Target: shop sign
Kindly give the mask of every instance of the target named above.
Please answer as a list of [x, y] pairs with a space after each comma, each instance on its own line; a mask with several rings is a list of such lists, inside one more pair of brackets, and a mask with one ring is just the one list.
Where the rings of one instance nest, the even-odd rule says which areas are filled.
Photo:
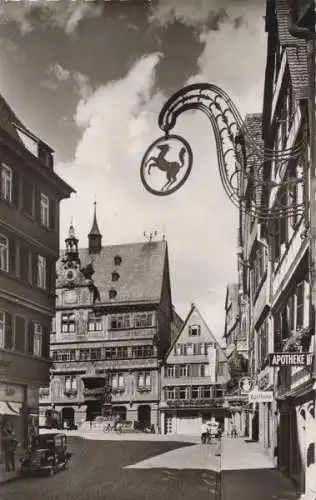
[[269, 353], [269, 362], [270, 366], [274, 367], [291, 366], [310, 366], [312, 362], [312, 353], [290, 352], [292, 353]]
[[242, 377], [239, 381], [239, 387], [242, 394], [248, 394], [253, 388], [253, 380], [249, 377]]
[[14, 384], [0, 383], [0, 401], [8, 401], [23, 402], [24, 400], [24, 388], [21, 386]]
[[248, 394], [248, 402], [251, 403], [265, 403], [272, 402], [274, 398], [273, 397], [273, 391], [253, 391]]

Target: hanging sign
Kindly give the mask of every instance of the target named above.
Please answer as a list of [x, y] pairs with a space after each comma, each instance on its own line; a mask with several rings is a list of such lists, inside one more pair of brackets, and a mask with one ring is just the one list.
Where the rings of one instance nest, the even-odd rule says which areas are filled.
[[269, 362], [270, 366], [276, 367], [289, 366], [310, 366], [312, 362], [312, 353], [290, 352], [292, 353], [269, 353]]
[[239, 387], [242, 395], [243, 394], [248, 394], [253, 388], [253, 380], [249, 377], [242, 377], [239, 381]]
[[251, 403], [265, 403], [272, 402], [274, 398], [273, 397], [273, 391], [251, 391], [248, 395], [248, 402]]

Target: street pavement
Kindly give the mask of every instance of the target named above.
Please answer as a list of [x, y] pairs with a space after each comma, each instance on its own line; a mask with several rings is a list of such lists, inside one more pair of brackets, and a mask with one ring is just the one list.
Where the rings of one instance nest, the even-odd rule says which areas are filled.
[[250, 442], [242, 438], [238, 439], [223, 439], [221, 448], [220, 481], [220, 500], [294, 500], [300, 498], [289, 479], [285, 478], [275, 467], [272, 461], [265, 452], [261, 444], [256, 442]]
[[57, 473], [53, 477], [37, 476], [17, 479], [0, 485], [0, 500], [7, 500], [88, 500], [158, 500], [170, 498], [174, 500], [190, 500], [195, 497], [201, 500], [217, 500], [218, 472], [218, 460], [215, 456], [217, 445], [202, 445], [191, 442], [168, 440], [161, 441], [156, 437], [149, 436], [146, 441], [135, 436], [134, 440], [93, 440], [91, 434], [88, 440], [78, 436], [68, 436], [69, 448], [74, 454], [67, 469]]
[[197, 436], [168, 436], [137, 434], [108, 434], [96, 429], [81, 435], [78, 431], [65, 431], [68, 435], [69, 448], [74, 454], [67, 470], [57, 473], [53, 477], [38, 476], [27, 478], [22, 478], [0, 485], [0, 500], [64, 500], [160, 500], [164, 498], [175, 500], [190, 500], [195, 497], [199, 500], [294, 500], [300, 498], [290, 482], [277, 470], [260, 443], [247, 442], [244, 438], [235, 439], [223, 438], [221, 444], [201, 445]]

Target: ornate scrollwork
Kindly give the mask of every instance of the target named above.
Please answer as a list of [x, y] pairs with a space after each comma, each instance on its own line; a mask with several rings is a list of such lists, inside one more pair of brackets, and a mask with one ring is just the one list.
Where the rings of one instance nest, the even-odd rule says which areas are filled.
[[[278, 150], [264, 148], [252, 135], [233, 102], [225, 91], [215, 85], [204, 83], [200, 83], [187, 86], [174, 94], [164, 105], [159, 115], [158, 124], [165, 134], [164, 140], [168, 145], [169, 140], [176, 137], [186, 145], [184, 139], [170, 134], [178, 118], [184, 111], [199, 110], [205, 113], [211, 123], [215, 137], [221, 181], [226, 193], [232, 202], [243, 211], [265, 220], [286, 217], [297, 216], [304, 213], [304, 201], [298, 201], [295, 196], [282, 197], [278, 195], [281, 188], [295, 193], [298, 185], [304, 183], [305, 171], [299, 176], [285, 177], [287, 166], [289, 160], [297, 160], [301, 157], [303, 149], [303, 140], [298, 140], [292, 148]], [[150, 156], [158, 141], [163, 142], [162, 138], [152, 144], [144, 156], [141, 168], [141, 177], [146, 189], [155, 194], [162, 195], [170, 194], [179, 188], [186, 181], [191, 169], [191, 151], [189, 147], [182, 149], [178, 155], [184, 161], [186, 150], [189, 159], [186, 172], [178, 183], [177, 176], [179, 169], [173, 168], [172, 176], [167, 167], [173, 163], [164, 157], [163, 165], [158, 161], [161, 155]], [[167, 176], [167, 181], [172, 177], [171, 182], [165, 182], [159, 189], [152, 189], [149, 177], [145, 178], [146, 171], [150, 176], [150, 170], [156, 166], [161, 170], [165, 169]], [[273, 162], [277, 180], [273, 181], [265, 175], [265, 167], [268, 162]], [[270, 197], [270, 203], [262, 203], [262, 196], [266, 192]], [[170, 149], [170, 143], [165, 150]]]

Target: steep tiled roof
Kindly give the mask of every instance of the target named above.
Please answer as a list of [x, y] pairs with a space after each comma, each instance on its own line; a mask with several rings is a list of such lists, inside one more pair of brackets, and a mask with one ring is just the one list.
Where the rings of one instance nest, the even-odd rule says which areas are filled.
[[[79, 249], [79, 255], [82, 267], [92, 262], [95, 272], [93, 275], [93, 281], [100, 293], [100, 299], [101, 303], [113, 303], [145, 301], [160, 301], [163, 282], [163, 276], [164, 268], [167, 256], [167, 245], [166, 241], [150, 241], [150, 242], [104, 246], [98, 254], [89, 254], [88, 248]], [[109, 291], [112, 289], [118, 293], [114, 299], [109, 300]], [[118, 281], [112, 281], [112, 271], [118, 272], [119, 276]], [[117, 256], [121, 258], [121, 265], [115, 265], [114, 259]], [[62, 264], [60, 259], [57, 264], [57, 272], [61, 268]], [[64, 256], [63, 250], [60, 257]]]
[[238, 297], [239, 285], [235, 283], [234, 284], [230, 283], [232, 284], [228, 284], [226, 288], [226, 295], [225, 308], [227, 309], [229, 305], [229, 303], [236, 301], [237, 301]]
[[216, 346], [218, 350], [219, 357], [219, 361], [225, 361], [226, 359], [225, 351], [224, 350], [211, 331], [195, 304], [192, 304], [190, 311], [187, 316], [178, 334], [173, 340], [166, 354], [165, 359], [165, 363], [173, 349], [175, 344], [181, 336], [190, 320], [191, 316], [196, 312], [200, 318], [201, 323], [203, 324], [211, 340]]
[[254, 139], [256, 143], [259, 147], [263, 147], [262, 126], [262, 113], [253, 113], [251, 114], [247, 114], [245, 118], [245, 122], [246, 126], [250, 133], [252, 138]]
[[280, 44], [286, 48], [287, 56], [293, 89], [298, 100], [299, 99], [308, 97], [308, 73], [307, 50], [306, 40], [293, 37], [289, 31], [289, 4], [288, 0], [276, 0], [276, 10], [278, 33]]

